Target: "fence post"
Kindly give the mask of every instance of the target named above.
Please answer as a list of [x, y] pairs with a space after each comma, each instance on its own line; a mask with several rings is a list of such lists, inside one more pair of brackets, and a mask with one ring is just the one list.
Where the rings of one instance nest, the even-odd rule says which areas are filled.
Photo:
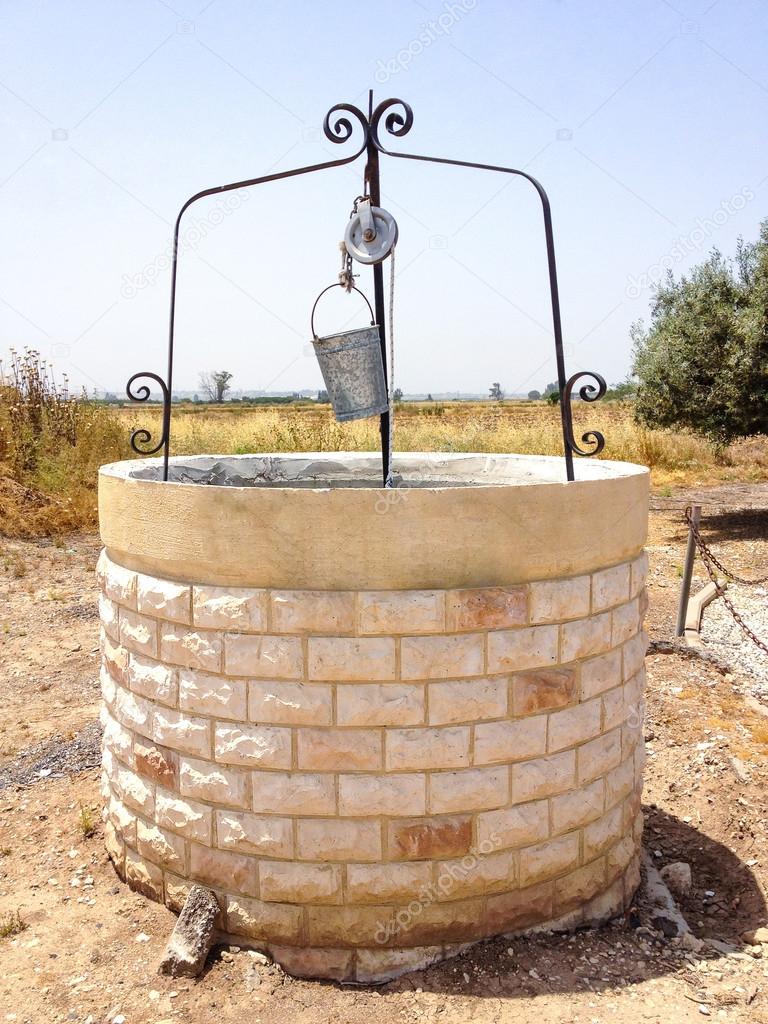
[[696, 549], [694, 533], [694, 527], [698, 529], [702, 507], [694, 504], [691, 509], [691, 521], [689, 528], [681, 588], [678, 609], [676, 631], [676, 637], [683, 637], [685, 630], [685, 624], [690, 593]]

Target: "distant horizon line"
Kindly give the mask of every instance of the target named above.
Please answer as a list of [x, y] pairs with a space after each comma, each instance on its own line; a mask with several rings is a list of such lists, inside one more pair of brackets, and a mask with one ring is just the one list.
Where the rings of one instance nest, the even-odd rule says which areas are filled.
[[[318, 401], [317, 396], [327, 389], [321, 388], [304, 388], [302, 389], [287, 389], [276, 391], [248, 390], [229, 391], [222, 402], [250, 399], [289, 398], [298, 398]], [[407, 392], [403, 391], [402, 396], [403, 400], [434, 399], [462, 401], [463, 400], [498, 400], [491, 397], [488, 392], [436, 391], [421, 391]], [[113, 401], [130, 401], [123, 389], [115, 390], [95, 388], [88, 393], [94, 398]], [[197, 396], [201, 404], [209, 403], [213, 401], [202, 393], [202, 389], [173, 389], [172, 399], [181, 399], [188, 398], [192, 400]], [[502, 389], [505, 398], [528, 398], [528, 392], [506, 392]], [[160, 391], [151, 393], [148, 401], [163, 401]], [[545, 392], [539, 391], [542, 396]]]

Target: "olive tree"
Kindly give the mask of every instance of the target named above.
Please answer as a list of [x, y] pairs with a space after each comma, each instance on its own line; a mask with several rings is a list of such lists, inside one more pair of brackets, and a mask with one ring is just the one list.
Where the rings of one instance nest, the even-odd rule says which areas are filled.
[[739, 242], [735, 261], [728, 261], [715, 249], [709, 258], [677, 282], [670, 273], [657, 289], [652, 303], [649, 327], [638, 321], [631, 329], [634, 348], [633, 371], [638, 380], [635, 414], [639, 422], [650, 427], [686, 427], [707, 437], [720, 449], [738, 437], [768, 432], [768, 224], [765, 220], [756, 243]]

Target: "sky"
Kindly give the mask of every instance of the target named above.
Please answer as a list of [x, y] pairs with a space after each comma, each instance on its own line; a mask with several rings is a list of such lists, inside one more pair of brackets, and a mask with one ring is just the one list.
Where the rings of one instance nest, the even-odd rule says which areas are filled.
[[[133, 372], [165, 372], [172, 226], [181, 204], [200, 189], [346, 156], [355, 150], [324, 138], [323, 117], [339, 101], [367, 107], [367, 95], [403, 98], [415, 112], [410, 134], [387, 142], [391, 149], [516, 167], [538, 178], [552, 206], [568, 373], [592, 369], [616, 383], [631, 366], [630, 324], [648, 315], [654, 285], [668, 268], [681, 275], [715, 247], [732, 256], [738, 237], [753, 238], [768, 210], [768, 144], [766, 140], [768, 5], [756, 0], [396, 0], [338, 5], [316, 0], [68, 0], [0, 0], [0, 351], [33, 347], [75, 386], [120, 393]], [[534, 189], [521, 178], [438, 166], [381, 158], [382, 205], [398, 220], [394, 311], [395, 383], [407, 392], [483, 392], [496, 380], [509, 393], [541, 389], [556, 376], [541, 209]], [[310, 342], [309, 314], [317, 293], [337, 278], [340, 240], [362, 182], [363, 158], [354, 164], [259, 187], [195, 203], [182, 221], [174, 389], [196, 390], [201, 371], [228, 369], [235, 389], [292, 390], [323, 385]], [[327, 297], [316, 325], [321, 335], [367, 323], [360, 299], [338, 292]], [[360, 266], [358, 283], [371, 294], [371, 270]]]

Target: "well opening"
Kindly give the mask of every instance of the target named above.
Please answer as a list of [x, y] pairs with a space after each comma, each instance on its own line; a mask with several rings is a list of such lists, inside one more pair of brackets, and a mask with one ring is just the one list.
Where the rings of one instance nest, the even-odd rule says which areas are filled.
[[[353, 487], [382, 490], [380, 454], [367, 452], [336, 452], [332, 453], [291, 453], [226, 456], [178, 456], [169, 461], [168, 482], [187, 484], [195, 483], [224, 487], [340, 488]], [[395, 487], [432, 488], [523, 485], [541, 483], [563, 484], [562, 458], [550, 456], [504, 455], [495, 454], [414, 452], [393, 455], [393, 483]], [[599, 462], [585, 463], [578, 465], [579, 480], [599, 480], [641, 473], [640, 468], [631, 464]], [[163, 459], [126, 463], [126, 476], [132, 479], [158, 481], [163, 479]]]

